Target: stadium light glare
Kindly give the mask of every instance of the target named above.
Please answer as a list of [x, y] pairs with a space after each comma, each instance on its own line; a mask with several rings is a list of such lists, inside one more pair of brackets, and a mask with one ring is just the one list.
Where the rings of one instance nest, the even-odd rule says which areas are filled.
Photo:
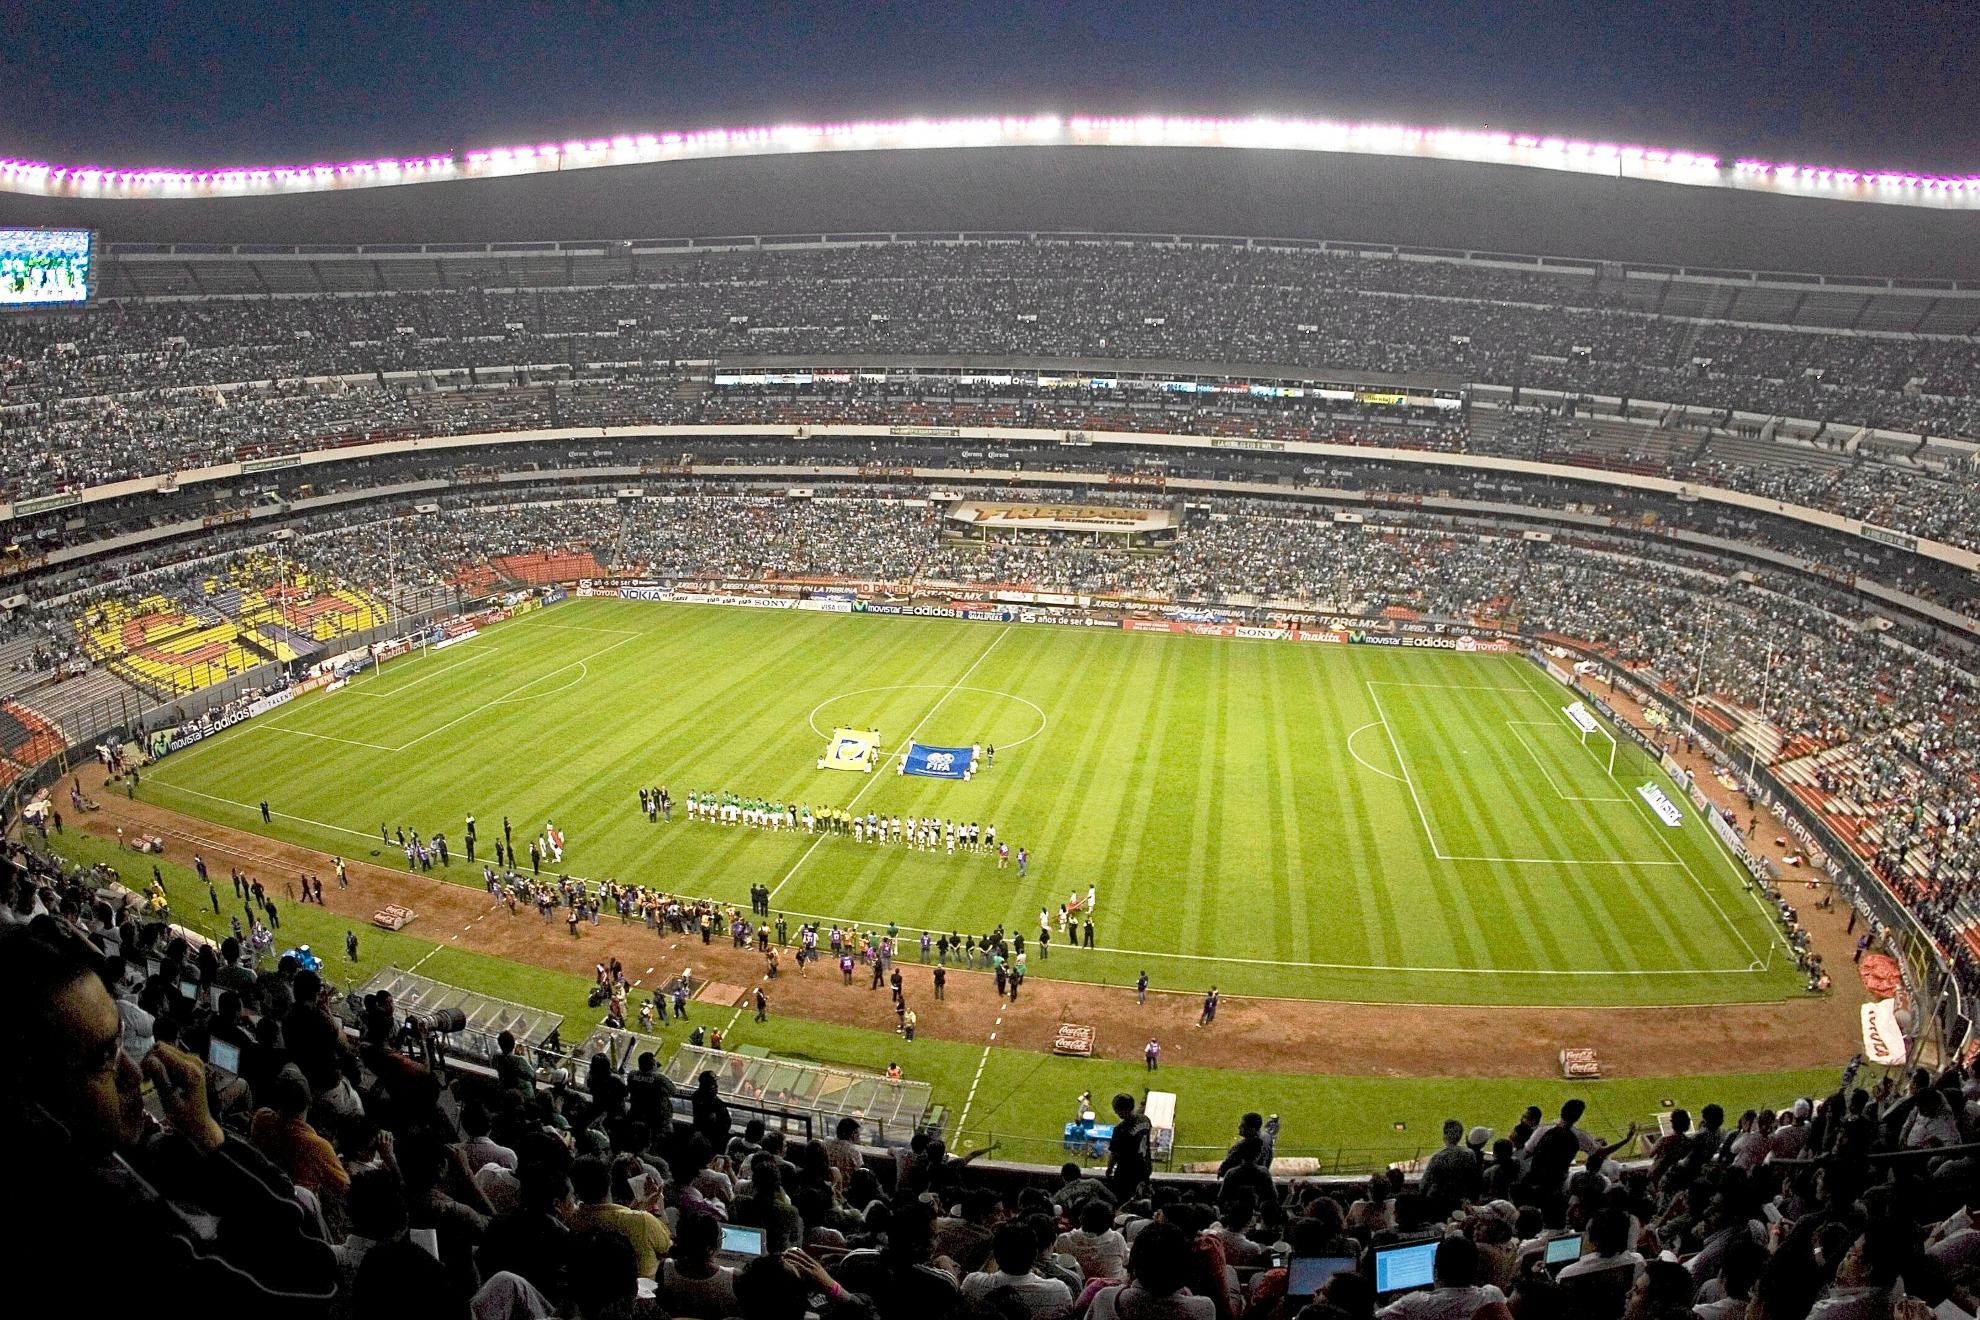
[[351, 189], [706, 157], [830, 151], [905, 150], [1051, 144], [1220, 147], [1238, 149], [1352, 153], [1488, 163], [1664, 182], [1918, 206], [1980, 208], [1980, 176], [1953, 177], [1891, 171], [1864, 172], [1816, 165], [1739, 158], [1723, 171], [1716, 156], [1661, 148], [1486, 130], [1267, 117], [1241, 119], [1141, 116], [1101, 117], [1044, 115], [796, 124], [636, 135], [479, 148], [462, 153], [329, 164], [239, 167], [218, 170], [118, 169], [0, 158], [0, 191], [51, 196], [119, 197], [211, 197]]

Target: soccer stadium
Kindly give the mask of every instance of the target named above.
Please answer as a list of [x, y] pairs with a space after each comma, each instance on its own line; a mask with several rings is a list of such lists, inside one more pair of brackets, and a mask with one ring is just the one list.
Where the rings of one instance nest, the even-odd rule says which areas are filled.
[[[136, 1234], [192, 1243], [170, 1267], [203, 1297], [315, 1315], [391, 1315], [382, 1291], [477, 1315], [938, 1317], [1657, 1316], [1966, 1315], [1980, 1284], [1972, 996], [1980, 992], [1980, 183], [1499, 134], [1287, 121], [1064, 117], [659, 133], [326, 166], [122, 170], [0, 160], [0, 738], [11, 1058], [57, 1056], [109, 1022], [164, 1136], [104, 1148], [153, 1193]], [[8, 1111], [69, 1147], [72, 1092], [13, 1081]], [[210, 1163], [191, 1192], [146, 1162], [183, 1137]]]

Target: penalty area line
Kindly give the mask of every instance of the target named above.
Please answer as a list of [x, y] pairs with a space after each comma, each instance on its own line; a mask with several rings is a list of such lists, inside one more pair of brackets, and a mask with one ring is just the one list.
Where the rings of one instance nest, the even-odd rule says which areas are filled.
[[[242, 802], [197, 790], [152, 776], [148, 782], [173, 792], [182, 793], [238, 808], [256, 815], [260, 812], [259, 804]], [[369, 831], [361, 831], [283, 812], [271, 810], [270, 815], [321, 829], [347, 834], [367, 839], [374, 837]]]

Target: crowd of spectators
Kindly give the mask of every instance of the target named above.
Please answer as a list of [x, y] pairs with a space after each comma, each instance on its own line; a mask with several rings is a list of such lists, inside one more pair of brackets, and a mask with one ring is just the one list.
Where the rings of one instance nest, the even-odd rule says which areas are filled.
[[[755, 1118], [740, 1127], [709, 1076], [683, 1096], [647, 1054], [621, 1072], [601, 1057], [539, 1072], [505, 1039], [492, 1067], [464, 1064], [382, 993], [350, 1005], [298, 958], [188, 935], [108, 868], [78, 869], [10, 843], [0, 857], [0, 1040], [16, 1066], [0, 1072], [0, 1105], [19, 1140], [0, 1173], [0, 1215], [10, 1241], [35, 1243], [16, 1280], [88, 1281], [111, 1240], [146, 1281], [148, 1313], [169, 1317], [265, 1306], [299, 1317], [696, 1317], [712, 1320], [1364, 1320], [1368, 1317], [1552, 1320], [1910, 1320], [1973, 1313], [1980, 1298], [1980, 1229], [1967, 1209], [1980, 1181], [1980, 1076], [1920, 1071], [1742, 1114], [1675, 1109], [1659, 1133], [1588, 1131], [1582, 1101], [1510, 1115], [1450, 1119], [1434, 1156], [1357, 1182], [1284, 1176], [1273, 1164], [1280, 1123], [1245, 1114], [1214, 1177], [1157, 1175], [1134, 1096], [1115, 1097], [1116, 1135], [1104, 1169], [1067, 1164], [1055, 1178], [985, 1165], [923, 1132], [905, 1150], [863, 1147], [858, 1118], [843, 1118], [830, 1138], [790, 1141]], [[1377, 1294], [1379, 1253], [1416, 1247], [1435, 1257], [1431, 1287]], [[761, 1234], [761, 1256], [728, 1253], [725, 1224]], [[1309, 1283], [1322, 1260], [1339, 1272]]]
[[[1113, 427], [1325, 439], [1334, 422], [1314, 408], [1216, 396], [1126, 404], [1120, 391], [982, 390], [922, 399], [883, 387], [764, 397], [689, 387], [681, 363], [747, 354], [951, 353], [1282, 364], [1395, 372], [1440, 372], [1471, 381], [1595, 393], [1833, 422], [1837, 445], [1859, 424], [1948, 436], [1980, 436], [1980, 361], [1967, 341], [1855, 335], [1662, 319], [1608, 301], [1592, 286], [1546, 275], [1445, 263], [1397, 263], [1283, 252], [1026, 243], [976, 247], [894, 245], [811, 252], [720, 253], [651, 268], [638, 283], [601, 287], [407, 292], [372, 296], [137, 301], [0, 327], [0, 484], [17, 495], [357, 440], [578, 425], [839, 421]], [[1980, 492], [1971, 464], [1923, 466], [1907, 455], [1801, 454], [1784, 445], [1781, 464], [1707, 460], [1684, 472], [1971, 544]], [[1505, 453], [1548, 453], [1543, 424], [1522, 422], [1503, 434]], [[1466, 448], [1463, 430], [1422, 435], [1426, 448]]]

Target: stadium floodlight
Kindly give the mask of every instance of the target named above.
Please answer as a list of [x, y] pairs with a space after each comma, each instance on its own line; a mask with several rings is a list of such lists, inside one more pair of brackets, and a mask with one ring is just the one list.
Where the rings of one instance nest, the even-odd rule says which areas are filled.
[[1897, 171], [1863, 172], [1824, 166], [1745, 159], [1726, 164], [1713, 155], [1646, 146], [1474, 129], [1282, 118], [1106, 117], [1042, 115], [769, 126], [613, 136], [476, 149], [460, 155], [210, 170], [118, 169], [0, 158], [0, 192], [85, 198], [218, 197], [411, 185], [453, 179], [659, 163], [677, 159], [842, 151], [921, 150], [1048, 145], [1191, 147], [1374, 155], [1493, 164], [1657, 182], [1940, 209], [1980, 209], [1980, 177], [1929, 176]]

